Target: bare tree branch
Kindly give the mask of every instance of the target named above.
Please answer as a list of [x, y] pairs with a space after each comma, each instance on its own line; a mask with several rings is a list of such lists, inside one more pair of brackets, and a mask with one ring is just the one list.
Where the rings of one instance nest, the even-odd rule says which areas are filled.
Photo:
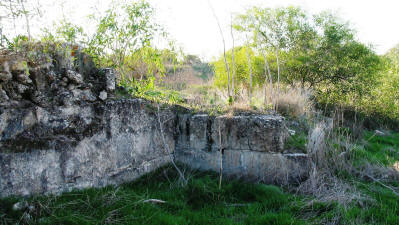
[[183, 181], [183, 184], [186, 185], [187, 183], [187, 181], [184, 176], [183, 172], [179, 169], [174, 160], [174, 157], [172, 156], [172, 152], [169, 146], [166, 142], [164, 133], [162, 124], [164, 124], [161, 121], [160, 110], [159, 103], [157, 106], [157, 118], [158, 120], [160, 133], [162, 140], [164, 148], [167, 152], [167, 153], [170, 158], [172, 164], [177, 171], [180, 177]]
[[224, 60], [227, 73], [227, 77], [228, 79], [227, 83], [228, 89], [228, 93], [229, 99], [231, 98], [230, 81], [230, 70], [227, 61], [225, 45], [225, 41], [222, 29], [218, 18], [213, 7], [212, 6], [209, 0], [208, 1], [208, 3], [212, 11], [213, 15], [216, 20], [220, 33], [222, 38], [223, 44]]
[[236, 73], [235, 69], [235, 65], [234, 50], [235, 46], [234, 41], [233, 29], [232, 14], [231, 17], [231, 26], [230, 26], [232, 41], [232, 65], [233, 69], [232, 78], [232, 96], [234, 101], [235, 95], [235, 73]]

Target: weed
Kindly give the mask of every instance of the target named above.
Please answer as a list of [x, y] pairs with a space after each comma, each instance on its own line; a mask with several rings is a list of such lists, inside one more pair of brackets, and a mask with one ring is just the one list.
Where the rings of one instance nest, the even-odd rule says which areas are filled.
[[[170, 165], [144, 176], [138, 180], [118, 187], [93, 188], [61, 194], [60, 196], [38, 196], [25, 199], [13, 197], [0, 199], [0, 224], [7, 224], [23, 223], [32, 224], [328, 224], [397, 224], [399, 220], [399, 198], [387, 189], [377, 184], [363, 181], [354, 183], [359, 191], [369, 196], [374, 200], [369, 200], [354, 202], [343, 205], [334, 200], [321, 202], [316, 198], [287, 193], [275, 186], [249, 183], [239, 180], [223, 180], [222, 189], [218, 188], [218, 174], [213, 172], [201, 172], [184, 169], [189, 182], [184, 186], [180, 185], [178, 172]], [[27, 202], [28, 207], [17, 210], [12, 209], [16, 202]], [[161, 204], [145, 202], [149, 199], [158, 199], [166, 202]], [[391, 185], [399, 187], [399, 182]]]
[[301, 152], [306, 153], [307, 135], [303, 133], [295, 133], [295, 134], [290, 136], [287, 141], [286, 144], [287, 148], [292, 149], [296, 152]]

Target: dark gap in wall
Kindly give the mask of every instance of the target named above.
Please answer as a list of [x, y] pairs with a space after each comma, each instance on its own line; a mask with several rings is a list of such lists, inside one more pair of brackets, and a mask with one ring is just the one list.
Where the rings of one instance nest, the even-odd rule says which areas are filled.
[[210, 152], [212, 151], [212, 146], [213, 142], [212, 137], [212, 125], [213, 121], [211, 120], [214, 118], [208, 117], [207, 122], [207, 130], [206, 135], [207, 141], [206, 146], [207, 144], [207, 151]]

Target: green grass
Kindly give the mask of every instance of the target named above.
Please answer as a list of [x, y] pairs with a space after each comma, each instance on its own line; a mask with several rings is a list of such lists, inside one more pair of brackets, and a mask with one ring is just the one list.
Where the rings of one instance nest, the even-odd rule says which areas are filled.
[[[191, 177], [189, 183], [183, 187], [177, 181], [177, 176], [171, 167], [166, 167], [143, 177], [135, 182], [122, 185], [118, 187], [109, 187], [98, 189], [88, 189], [81, 191], [75, 191], [57, 196], [43, 196], [33, 197], [26, 200], [30, 205], [34, 205], [35, 209], [32, 213], [31, 223], [50, 224], [106, 224], [114, 222], [120, 224], [306, 224], [297, 212], [300, 199], [293, 195], [282, 192], [278, 187], [259, 184], [251, 184], [239, 181], [224, 181], [220, 191], [218, 187], [218, 175], [213, 173], [207, 173], [191, 172]], [[0, 222], [7, 223], [15, 223], [23, 219], [23, 211], [12, 211], [12, 205], [22, 200], [18, 198], [7, 198], [0, 201]], [[147, 199], [160, 199], [167, 202], [164, 204], [143, 203]]]
[[293, 135], [290, 135], [286, 143], [287, 148], [291, 149], [297, 152], [298, 151], [305, 153], [306, 153], [307, 136], [305, 133], [301, 132], [297, 132]]
[[[278, 187], [269, 185], [248, 183], [240, 180], [223, 180], [221, 190], [218, 186], [218, 174], [210, 172], [186, 171], [189, 181], [187, 185], [182, 186], [173, 167], [167, 166], [145, 176], [134, 182], [125, 184], [118, 187], [93, 188], [65, 193], [59, 196], [36, 196], [24, 199], [15, 197], [0, 199], [0, 224], [324, 224], [328, 223], [343, 224], [399, 224], [399, 196], [377, 182], [361, 180], [355, 177], [346, 177], [346, 181], [355, 187], [364, 195], [366, 200], [356, 201], [344, 206], [336, 202], [319, 202], [309, 196], [303, 196], [290, 193]], [[399, 133], [388, 136], [376, 136], [371, 133], [366, 133], [364, 137], [367, 143], [355, 150], [355, 161], [381, 162], [390, 165], [398, 160]], [[12, 208], [15, 203], [24, 201], [34, 208], [14, 211]], [[167, 202], [164, 204], [144, 203], [145, 199], [159, 199]], [[399, 190], [399, 182], [392, 182], [387, 185]], [[26, 219], [28, 214], [31, 219]], [[302, 145], [300, 140], [298, 144]]]
[[[399, 196], [394, 194], [392, 191], [382, 186], [377, 183], [367, 182], [360, 182], [358, 187], [362, 192], [372, 199], [372, 202], [367, 203], [370, 205], [356, 205], [349, 209], [345, 214], [346, 218], [350, 221], [355, 221], [356, 219], [362, 221], [366, 224], [399, 224]], [[399, 182], [395, 182], [390, 184], [393, 188], [399, 189]], [[366, 208], [367, 210], [363, 209]]]
[[[338, 219], [339, 224], [399, 224], [399, 198], [387, 190], [375, 184], [358, 183], [363, 192], [373, 197], [373, 201], [366, 201], [361, 205], [354, 203], [348, 209], [337, 203], [328, 203], [316, 202], [308, 205], [310, 198], [288, 193], [275, 186], [260, 184], [253, 184], [237, 180], [223, 181], [221, 191], [218, 187], [218, 175], [210, 172], [201, 172], [191, 171], [189, 182], [186, 186], [181, 186], [174, 170], [169, 166], [143, 177], [135, 182], [122, 185], [118, 187], [94, 188], [66, 193], [59, 196], [37, 196], [26, 199], [16, 198], [6, 198], [0, 200], [0, 224], [107, 224], [250, 224], [322, 224]], [[31, 212], [27, 209], [16, 211], [12, 210], [14, 203], [24, 201], [35, 207]], [[158, 199], [166, 201], [165, 204], [143, 203], [147, 199]], [[24, 216], [28, 212], [31, 217], [29, 221]]]
[[371, 132], [366, 132], [363, 139], [363, 145], [360, 145], [354, 148], [354, 152], [352, 153], [355, 164], [360, 164], [363, 162], [368, 162], [374, 164], [379, 164], [387, 166], [392, 166], [394, 163], [399, 161], [399, 133], [397, 133], [385, 136], [378, 136]]

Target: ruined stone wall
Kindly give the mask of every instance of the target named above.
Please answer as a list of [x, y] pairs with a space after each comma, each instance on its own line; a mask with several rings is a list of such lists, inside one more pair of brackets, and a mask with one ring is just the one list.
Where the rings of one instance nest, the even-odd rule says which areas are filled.
[[170, 162], [171, 157], [196, 169], [219, 171], [222, 164], [224, 175], [271, 183], [292, 183], [300, 181], [308, 174], [309, 163], [305, 154], [288, 153], [284, 149], [284, 143], [288, 135], [283, 118], [279, 116], [251, 115], [247, 116], [219, 116], [180, 114], [167, 109], [159, 112], [162, 123], [166, 145], [174, 152], [168, 152], [160, 132], [157, 113], [151, 103], [140, 99], [115, 99], [115, 74], [111, 69], [100, 70], [96, 69], [88, 56], [76, 51], [74, 60], [65, 56], [65, 52], [60, 53], [54, 49], [44, 54], [42, 50], [35, 53], [35, 61], [23, 55], [0, 55], [0, 196], [58, 193], [65, 191], [90, 187], [101, 187], [131, 181], [142, 175]]
[[308, 176], [309, 162], [307, 155], [298, 153], [286, 152], [284, 146], [285, 141], [288, 137], [288, 131], [284, 124], [284, 118], [279, 116], [263, 115], [235, 116], [230, 117], [226, 116], [192, 115], [179, 115], [178, 131], [179, 135], [177, 140], [175, 153], [178, 160], [197, 169], [219, 171], [221, 167], [225, 175], [232, 177], [247, 179], [260, 182], [272, 183], [276, 184], [297, 183]]
[[[46, 193], [58, 193], [76, 188], [99, 187], [131, 181], [142, 175], [170, 162], [170, 157], [165, 150], [159, 131], [156, 114], [148, 107], [149, 103], [140, 99], [114, 99], [115, 76], [112, 70], [98, 70], [90, 65], [91, 61], [84, 57], [77, 57], [73, 63], [53, 54], [49, 56], [51, 61], [35, 68], [24, 56], [2, 58], [0, 74], [0, 91], [2, 95], [0, 102], [0, 196], [41, 194]], [[160, 114], [162, 119], [166, 143], [174, 150], [175, 114], [170, 111], [162, 111]], [[26, 62], [23, 68], [16, 66], [22, 61]]]
[[[89, 105], [82, 107], [72, 106], [49, 110], [37, 107], [28, 108], [22, 111], [8, 110], [1, 112], [0, 118], [6, 121], [6, 128], [1, 130], [0, 165], [0, 190], [1, 196], [15, 195], [28, 195], [40, 193], [57, 193], [71, 190], [75, 188], [99, 187], [131, 181], [171, 161], [164, 148], [157, 124], [157, 119], [154, 113], [147, 112], [145, 108], [147, 103], [139, 98], [130, 100], [110, 100], [106, 102]], [[166, 142], [174, 150], [174, 121], [175, 115], [171, 112], [162, 112], [162, 119], [167, 121], [164, 125]]]

